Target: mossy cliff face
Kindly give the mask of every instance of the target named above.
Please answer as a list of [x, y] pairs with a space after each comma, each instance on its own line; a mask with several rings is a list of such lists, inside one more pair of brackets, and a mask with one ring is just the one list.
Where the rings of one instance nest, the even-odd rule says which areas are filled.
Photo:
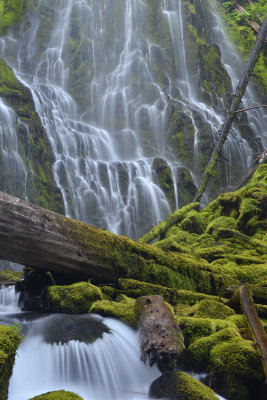
[[[24, 165], [27, 170], [27, 183], [22, 182], [18, 182], [15, 188], [10, 189], [9, 176], [10, 172], [2, 168], [1, 173], [1, 181], [0, 190], [7, 191], [13, 191], [15, 195], [22, 197], [26, 194], [29, 200], [45, 208], [62, 213], [64, 212], [62, 196], [55, 183], [52, 171], [52, 165], [55, 160], [53, 154], [51, 146], [48, 140], [39, 116], [35, 110], [33, 99], [30, 90], [21, 83], [15, 76], [14, 72], [4, 61], [0, 59], [0, 95], [4, 102], [14, 110], [15, 114], [16, 126], [18, 141], [18, 152], [23, 161]], [[0, 158], [0, 163], [4, 162]]]
[[18, 334], [18, 329], [12, 327], [4, 326], [0, 325], [0, 400], [7, 400], [9, 381], [11, 376], [15, 358], [17, 348], [20, 342], [20, 338]]
[[0, 35], [3, 34], [4, 30], [8, 27], [19, 21], [24, 12], [26, 11], [29, 4], [29, 0], [1, 0], [0, 3]]

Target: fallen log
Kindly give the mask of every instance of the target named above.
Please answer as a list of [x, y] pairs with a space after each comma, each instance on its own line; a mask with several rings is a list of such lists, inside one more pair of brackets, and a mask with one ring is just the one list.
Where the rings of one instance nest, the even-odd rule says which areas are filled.
[[163, 298], [157, 295], [139, 297], [136, 301], [136, 311], [138, 326], [140, 329], [139, 338], [140, 342], [141, 358], [144, 361], [149, 360], [150, 367], [151, 365], [156, 364], [161, 372], [168, 370], [173, 370], [176, 365], [177, 360], [184, 348], [183, 335], [178, 325], [175, 321], [172, 313], [169, 308], [164, 302]]
[[174, 272], [171, 268], [175, 269], [175, 261], [161, 250], [149, 245], [138, 243], [126, 237], [116, 235], [111, 233], [41, 208], [7, 194], [0, 192], [0, 258], [33, 267], [71, 276], [78, 280], [85, 280], [91, 278], [98, 282], [115, 282], [121, 277], [129, 277], [160, 284], [159, 279], [172, 287], [181, 282], [181, 276], [178, 272]]
[[237, 311], [241, 307], [249, 326], [256, 348], [260, 356], [264, 371], [265, 377], [265, 381], [267, 384], [267, 335], [260, 321], [255, 308], [254, 304], [248, 285], [244, 283], [239, 290], [235, 292], [229, 304]]

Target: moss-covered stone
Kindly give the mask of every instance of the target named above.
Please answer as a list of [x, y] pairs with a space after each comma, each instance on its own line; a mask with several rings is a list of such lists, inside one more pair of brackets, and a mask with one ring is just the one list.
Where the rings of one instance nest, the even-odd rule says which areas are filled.
[[190, 172], [187, 168], [183, 167], [179, 167], [177, 171], [178, 193], [178, 202], [179, 208], [181, 208], [186, 205], [192, 202], [195, 194], [197, 190], [197, 188], [193, 180], [192, 176]]
[[23, 272], [18, 272], [11, 270], [1, 270], [0, 273], [0, 284], [6, 282], [13, 282], [11, 283], [19, 282], [23, 275]]
[[83, 400], [80, 396], [72, 392], [67, 391], [63, 390], [59, 390], [59, 391], [48, 392], [44, 394], [36, 396], [28, 400]]
[[218, 400], [218, 398], [211, 389], [206, 386], [199, 381], [194, 378], [190, 375], [184, 372], [177, 372], [175, 373], [167, 372], [153, 382], [150, 387], [150, 395], [154, 398], [168, 398], [171, 400]]
[[229, 307], [217, 301], [206, 299], [208, 300], [203, 300], [197, 303], [194, 307], [194, 317], [205, 318], [220, 319], [224, 319], [230, 316], [235, 314], [233, 310]]
[[210, 361], [215, 369], [228, 376], [233, 378], [236, 376], [255, 381], [262, 382], [264, 378], [263, 368], [260, 359], [260, 357], [254, 347], [253, 342], [237, 338], [229, 342], [224, 342], [217, 345], [211, 350]]
[[203, 337], [209, 336], [214, 333], [220, 330], [228, 327], [228, 323], [224, 320], [204, 318], [184, 317], [178, 317], [177, 320], [182, 330], [184, 336], [185, 346], [187, 347], [195, 341]]
[[232, 340], [238, 338], [242, 338], [236, 328], [225, 328], [208, 336], [199, 338], [192, 343], [188, 348], [186, 352], [184, 357], [186, 364], [189, 368], [195, 368], [199, 370], [204, 370], [209, 365], [209, 361], [210, 355], [212, 348], [220, 343], [224, 342], [228, 342], [228, 343]]
[[135, 300], [130, 298], [124, 295], [120, 295], [117, 301], [113, 301], [107, 300], [97, 301], [92, 304], [89, 311], [93, 313], [97, 313], [101, 315], [106, 316], [118, 318], [127, 324], [133, 327], [136, 327], [136, 325]]
[[84, 282], [80, 282], [71, 285], [61, 286], [47, 286], [46, 291], [49, 306], [49, 310], [54, 312], [71, 313], [84, 313], [88, 312], [91, 306], [94, 301], [102, 299], [102, 295], [101, 290], [97, 287], [89, 283]]
[[19, 329], [16, 325], [9, 327], [0, 325], [0, 400], [7, 400], [9, 381], [12, 374], [15, 359], [16, 351], [21, 339], [19, 335]]

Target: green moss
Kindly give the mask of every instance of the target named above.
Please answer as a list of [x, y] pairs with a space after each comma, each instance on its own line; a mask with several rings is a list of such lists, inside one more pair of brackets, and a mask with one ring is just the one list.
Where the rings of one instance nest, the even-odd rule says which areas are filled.
[[231, 325], [236, 328], [242, 337], [244, 339], [248, 340], [252, 340], [252, 337], [246, 319], [244, 315], [239, 315], [238, 314], [228, 317], [226, 321]]
[[170, 372], [165, 372], [158, 379], [153, 382], [150, 388], [150, 395], [154, 398], [163, 398], [191, 400], [218, 400], [213, 391], [199, 381], [194, 378], [190, 375], [184, 372], [178, 372], [174, 373]]
[[232, 340], [231, 342], [224, 342], [217, 345], [211, 350], [210, 361], [215, 369], [228, 376], [237, 376], [241, 377], [245, 379], [253, 380], [259, 382], [263, 381], [264, 374], [262, 366], [259, 355], [254, 347], [253, 342], [237, 338]]
[[170, 167], [166, 161], [164, 159], [160, 158], [155, 158], [153, 161], [152, 165], [152, 169], [153, 169], [157, 177], [158, 181], [160, 187], [164, 193], [172, 209], [175, 207], [175, 199], [174, 184], [173, 180], [172, 171]]
[[202, 318], [223, 319], [224, 319], [232, 315], [234, 315], [234, 311], [229, 307], [216, 301], [210, 300], [202, 300], [194, 306], [194, 317]]
[[227, 300], [218, 298], [220, 297], [206, 295], [201, 293], [193, 292], [180, 289], [180, 290], [175, 289], [166, 287], [160, 285], [156, 285], [131, 279], [124, 279], [120, 278], [119, 281], [119, 288], [127, 294], [132, 297], [137, 297], [151, 295], [161, 295], [165, 301], [173, 305], [179, 304], [177, 305], [183, 304], [192, 305], [201, 300], [209, 300], [220, 301], [222, 302]]
[[191, 210], [183, 220], [181, 223], [181, 227], [185, 230], [191, 232], [189, 233], [194, 233], [199, 234], [203, 233], [204, 229], [204, 224], [201, 217], [200, 213], [199, 213], [195, 210]]
[[28, 4], [28, 0], [0, 0], [0, 35], [2, 35], [4, 31], [7, 27], [12, 25], [18, 21], [26, 10]]
[[11, 376], [14, 364], [15, 359], [16, 351], [21, 339], [19, 336], [17, 326], [12, 327], [4, 326], [0, 325], [0, 389], [0, 400], [7, 400], [9, 380]]
[[209, 364], [209, 360], [211, 351], [213, 347], [223, 342], [228, 342], [228, 343], [232, 340], [237, 338], [241, 338], [240, 334], [238, 333], [237, 329], [231, 328], [224, 328], [215, 333], [205, 337], [198, 339], [191, 344], [188, 348], [184, 357], [186, 364], [189, 368], [193, 367], [199, 370], [204, 370]]
[[32, 400], [83, 400], [80, 396], [72, 392], [67, 391], [63, 390], [58, 390], [60, 391], [55, 391], [46, 393], [41, 395], [35, 396], [36, 397], [29, 399]]
[[99, 314], [104, 316], [108, 316], [117, 318], [121, 320], [132, 327], [136, 327], [135, 301], [135, 300], [128, 297], [124, 295], [120, 295], [116, 302], [108, 300], [97, 301], [93, 303], [90, 309], [90, 312]]
[[185, 346], [187, 347], [191, 344], [198, 339], [203, 338], [201, 337], [209, 336], [217, 331], [221, 329], [227, 328], [228, 326], [227, 322], [222, 320], [216, 319], [203, 318], [185, 317], [177, 317], [177, 321], [183, 333], [185, 342]]
[[0, 283], [3, 282], [16, 282], [20, 281], [20, 277], [21, 279], [23, 275], [23, 272], [18, 272], [11, 270], [1, 270], [0, 273]]
[[62, 286], [48, 286], [46, 289], [46, 293], [48, 300], [49, 305], [49, 309], [54, 312], [77, 313], [84, 313], [88, 312], [93, 302], [97, 300], [102, 299], [102, 295], [101, 290], [97, 287], [89, 283], [84, 282], [80, 282], [72, 285]]

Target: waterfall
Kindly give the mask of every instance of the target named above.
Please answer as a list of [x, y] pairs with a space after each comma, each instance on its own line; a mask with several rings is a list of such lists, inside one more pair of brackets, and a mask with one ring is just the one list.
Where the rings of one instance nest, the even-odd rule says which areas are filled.
[[[78, 330], [81, 322], [84, 330], [89, 327], [93, 330], [96, 325], [101, 323], [105, 329], [110, 332], [98, 333], [101, 337], [90, 343], [81, 342], [73, 339], [66, 342], [52, 343], [50, 334], [50, 342], [46, 342], [46, 335], [53, 330], [59, 332], [69, 316], [62, 315], [61, 319], [56, 315], [35, 319], [31, 322], [22, 322], [26, 327], [26, 337], [18, 349], [15, 365], [9, 388], [9, 400], [23, 400], [50, 391], [63, 389], [72, 391], [82, 396], [84, 400], [102, 399], [122, 400], [147, 399], [148, 385], [161, 374], [155, 369], [145, 365], [139, 358], [139, 349], [137, 337], [137, 333], [122, 323], [116, 320], [94, 316], [71, 316], [71, 320]], [[72, 327], [68, 323], [66, 328], [70, 331]], [[38, 357], [32, 356], [38, 353]]]
[[[55, 181], [62, 194], [66, 215], [129, 237], [137, 238], [166, 217], [171, 210], [180, 206], [180, 194], [184, 190], [179, 171], [186, 168], [193, 185], [199, 185], [201, 172], [216, 141], [216, 134], [223, 121], [228, 99], [225, 92], [230, 91], [230, 76], [232, 80], [232, 91], [242, 70], [242, 64], [226, 40], [215, 1], [210, 0], [207, 5], [200, 1], [203, 12], [198, 12], [201, 30], [194, 21], [194, 13], [184, 0], [159, 0], [152, 2], [137, 0], [103, 0], [96, 2], [92, 0], [35, 0], [19, 28], [10, 29], [6, 35], [0, 39], [0, 56], [12, 66], [21, 82], [31, 90], [36, 108], [46, 132], [55, 160], [52, 167]], [[249, 134], [240, 133], [240, 123], [235, 125], [225, 146], [224, 155], [229, 165], [220, 164], [220, 175], [216, 182], [224, 188], [237, 182], [251, 161], [251, 156], [262, 149], [266, 116], [261, 110], [249, 113]], [[215, 56], [221, 75], [216, 83], [209, 81], [209, 73], [204, 69]], [[162, 161], [161, 167], [156, 172], [155, 161], [159, 157]], [[26, 182], [27, 178], [22, 164], [20, 173], [25, 175], [19, 181]], [[171, 171], [166, 189], [166, 171]], [[225, 81], [225, 91], [219, 85]], [[14, 117], [10, 128], [15, 129]], [[202, 63], [198, 58], [203, 50]], [[246, 102], [253, 96], [248, 93]], [[193, 36], [196, 30], [199, 40]], [[220, 56], [226, 66], [220, 64]]]
[[15, 313], [20, 311], [19, 307], [18, 306], [19, 297], [19, 293], [15, 291], [15, 285], [5, 287], [5, 286], [0, 287], [0, 314], [9, 313]]

